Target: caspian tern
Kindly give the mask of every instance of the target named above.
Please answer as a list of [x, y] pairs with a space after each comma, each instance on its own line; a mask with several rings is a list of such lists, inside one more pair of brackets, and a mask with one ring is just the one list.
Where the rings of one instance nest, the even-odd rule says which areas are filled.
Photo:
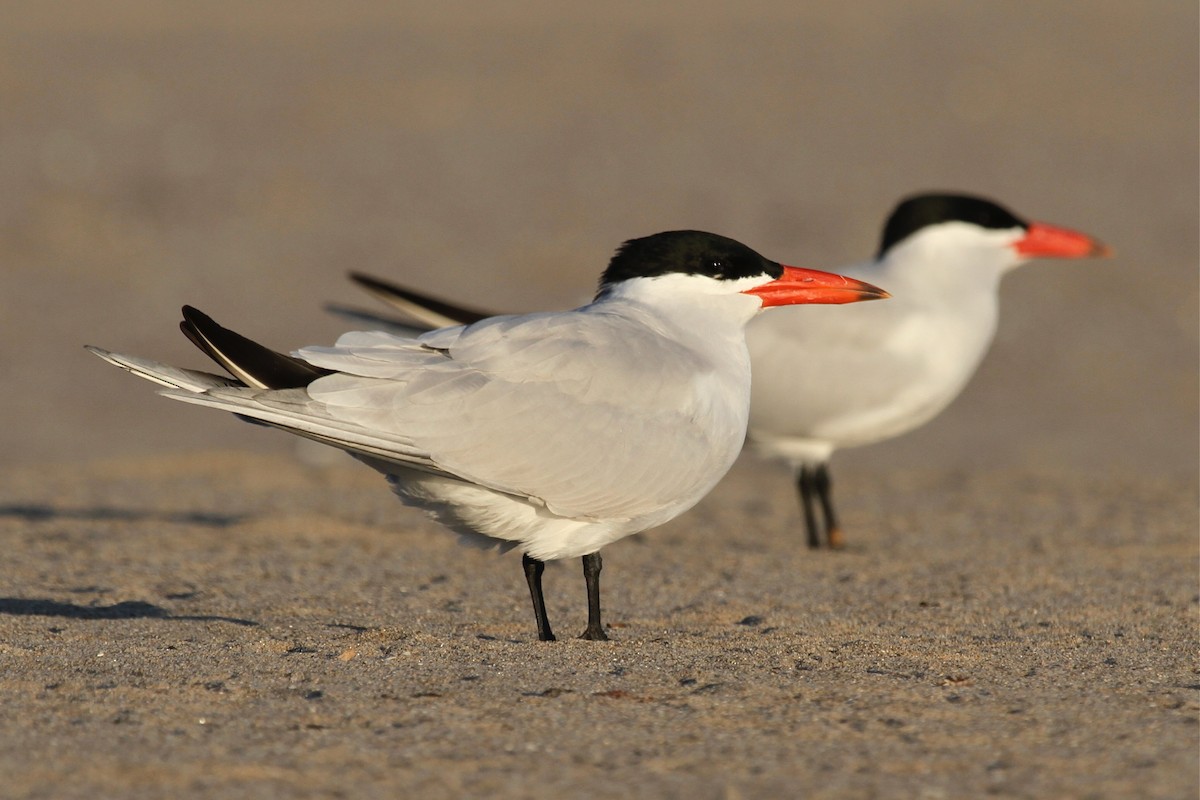
[[[962, 391], [990, 346], [997, 325], [999, 280], [1007, 271], [1034, 258], [1074, 258], [1108, 256], [1109, 248], [1088, 235], [1043, 223], [1026, 221], [993, 201], [965, 194], [923, 193], [901, 200], [886, 221], [878, 254], [870, 261], [833, 270], [883, 286], [893, 295], [892, 301], [825, 313], [819, 310], [785, 311], [758, 316], [748, 325], [746, 334], [752, 362], [753, 384], [748, 441], [759, 452], [791, 464], [802, 506], [809, 547], [841, 548], [843, 539], [832, 504], [829, 462], [834, 450], [882, 441], [910, 431], [935, 417]], [[404, 315], [396, 324], [411, 330], [471, 321], [487, 315], [365, 275], [351, 274], [354, 280]], [[819, 502], [823, 518], [824, 538], [816, 515]]]
[[[1033, 258], [1075, 258], [1107, 255], [1107, 247], [1085, 234], [1043, 223], [1026, 221], [991, 200], [960, 194], [919, 194], [901, 201], [887, 219], [876, 258], [844, 269], [845, 274], [886, 285], [895, 298], [878, 309], [849, 309], [843, 319], [817, 313], [809, 317], [781, 312], [772, 319], [762, 318], [746, 328], [754, 375], [748, 442], [762, 454], [787, 461], [794, 470], [810, 548], [822, 545], [815, 504], [821, 504], [826, 545], [840, 549], [844, 541], [832, 504], [829, 460], [836, 449], [883, 441], [915, 429], [934, 418], [962, 391], [988, 350], [997, 327], [999, 281], [1005, 273]], [[799, 370], [793, 354], [819, 342], [823, 345]]]
[[731, 467], [743, 443], [749, 410], [750, 366], [743, 328], [764, 307], [804, 303], [846, 303], [888, 296], [872, 285], [826, 273], [783, 266], [730, 239], [697, 231], [672, 231], [626, 242], [611, 259], [592, 303], [572, 311], [488, 318], [467, 326], [444, 328], [410, 339], [379, 331], [345, 333], [333, 347], [304, 347], [288, 357], [222, 327], [197, 310], [185, 306], [181, 328], [190, 340], [234, 377], [227, 378], [88, 347], [104, 360], [165, 387], [160, 393], [173, 399], [217, 408], [343, 449], [384, 474], [404, 503], [426, 510], [470, 544], [520, 549], [540, 640], [553, 640], [540, 583], [545, 561], [581, 556], [590, 608], [583, 639], [606, 640], [599, 603], [600, 547], [667, 521], [696, 504]]

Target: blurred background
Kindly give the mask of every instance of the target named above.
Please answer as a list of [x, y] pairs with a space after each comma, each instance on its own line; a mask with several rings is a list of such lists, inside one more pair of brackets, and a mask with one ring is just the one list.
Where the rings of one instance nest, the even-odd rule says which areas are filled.
[[1043, 3], [1020, 0], [876, 2], [692, 2], [685, 9], [618, 1], [599, 9], [553, 3], [128, 2], [6, 3], [0, 38], [0, 404], [0, 464], [7, 466], [230, 447], [284, 453], [295, 446], [290, 437], [158, 398], [149, 386], [84, 353], [85, 342], [207, 370], [207, 361], [177, 332], [178, 307], [186, 302], [278, 350], [331, 342], [347, 324], [323, 312], [326, 301], [373, 306], [343, 276], [359, 269], [487, 308], [530, 310], [570, 306], [589, 295], [611, 252], [624, 239], [672, 228], [703, 228], [737, 238], [776, 260], [827, 269], [872, 255], [885, 216], [900, 196], [922, 189], [964, 189], [994, 197], [1024, 216], [1082, 229], [1112, 244], [1118, 255], [1104, 262], [1034, 262], [1005, 279], [998, 342], [966, 393], [932, 425], [892, 443], [839, 454], [838, 462], [873, 470], [904, 467], [996, 468], [1196, 475], [1198, 433], [1198, 11], [1194, 1]]

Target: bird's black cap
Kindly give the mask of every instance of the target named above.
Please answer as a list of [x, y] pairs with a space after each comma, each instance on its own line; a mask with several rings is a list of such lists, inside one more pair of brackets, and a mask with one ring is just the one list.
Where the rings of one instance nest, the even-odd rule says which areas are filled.
[[927, 226], [953, 221], [961, 221], [992, 229], [1028, 228], [1028, 223], [1007, 209], [988, 199], [964, 194], [940, 193], [923, 193], [903, 199], [893, 211], [886, 222], [877, 258], [882, 258], [890, 248]]
[[727, 237], [700, 231], [683, 230], [665, 232], [627, 241], [619, 248], [602, 276], [600, 284], [602, 289], [632, 278], [654, 277], [676, 273], [688, 275], [703, 275], [720, 280], [745, 278], [766, 274], [778, 279], [784, 272], [781, 265], [762, 256], [747, 246]]

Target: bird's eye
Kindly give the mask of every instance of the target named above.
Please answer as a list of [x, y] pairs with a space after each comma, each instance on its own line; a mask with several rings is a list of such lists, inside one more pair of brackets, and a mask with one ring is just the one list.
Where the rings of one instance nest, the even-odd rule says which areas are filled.
[[716, 275], [723, 272], [725, 266], [722, 260], [708, 258], [710, 259], [702, 259], [701, 264], [701, 271], [708, 274]]

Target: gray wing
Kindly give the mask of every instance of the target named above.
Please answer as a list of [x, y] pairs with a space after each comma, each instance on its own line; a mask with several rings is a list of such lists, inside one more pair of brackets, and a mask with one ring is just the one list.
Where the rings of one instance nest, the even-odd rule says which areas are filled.
[[723, 412], [720, 393], [695, 390], [709, 366], [695, 352], [618, 316], [571, 312], [490, 319], [470, 327], [435, 330], [413, 341], [374, 331], [344, 334], [333, 348], [305, 348], [296, 355], [313, 365], [337, 371], [302, 388], [267, 389], [137, 358], [95, 350], [103, 359], [167, 387], [161, 393], [177, 400], [221, 409], [377, 460], [460, 479], [538, 502], [555, 514], [580, 518], [632, 518], [650, 514], [706, 492], [723, 470], [714, 469], [740, 441], [744, 419]]
[[705, 369], [692, 351], [619, 318], [605, 315], [568, 313], [494, 318], [469, 327], [436, 331], [419, 338], [421, 352], [389, 342], [385, 334], [343, 336], [335, 348], [305, 348], [298, 355], [313, 364], [339, 373], [312, 382], [306, 392], [332, 419], [365, 431], [387, 432], [413, 444], [437, 470], [495, 489], [540, 500], [552, 511], [564, 516], [619, 518], [640, 516], [708, 487], [712, 479], [711, 461], [726, 439], [738, 440], [737, 420], [728, 423], [734, 430], [714, 430], [702, 405], [710, 400], [694, 390], [694, 376]]

